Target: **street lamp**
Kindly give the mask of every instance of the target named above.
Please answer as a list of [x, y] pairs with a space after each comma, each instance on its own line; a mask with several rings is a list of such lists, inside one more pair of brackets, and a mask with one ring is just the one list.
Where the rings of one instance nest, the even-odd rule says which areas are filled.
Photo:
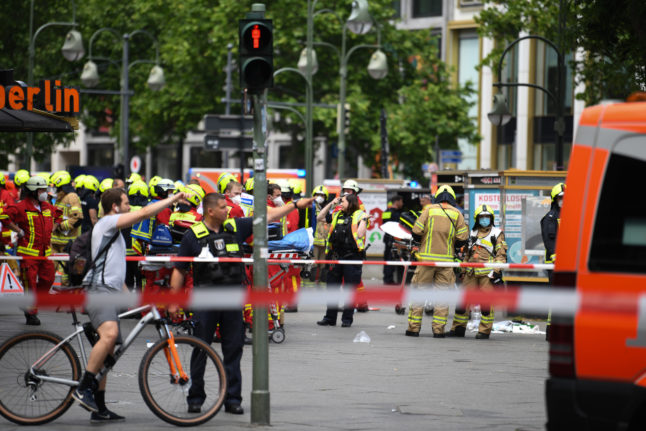
[[[41, 26], [34, 32], [33, 30], [34, 8], [34, 0], [31, 0], [30, 7], [30, 28], [29, 32], [30, 38], [28, 53], [29, 60], [28, 63], [28, 78], [27, 83], [30, 87], [34, 85], [34, 79], [33, 75], [35, 51], [35, 43], [37, 38], [41, 31], [51, 26], [57, 26], [76, 27], [75, 16], [76, 9], [74, 1], [72, 0], [73, 12], [73, 17], [71, 22], [49, 22]], [[62, 49], [63, 56], [69, 61], [75, 61], [81, 59], [85, 52], [83, 47], [81, 34], [75, 30], [70, 30], [66, 36]], [[23, 168], [30, 170], [31, 161], [33, 150], [33, 133], [27, 133], [27, 150]]]
[[[342, 180], [345, 174], [345, 132], [342, 119], [345, 118], [345, 110], [347, 66], [350, 57], [357, 49], [366, 48], [374, 48], [378, 50], [372, 56], [368, 69], [369, 75], [375, 79], [383, 79], [387, 74], [387, 63], [385, 54], [379, 50], [381, 46], [380, 41], [381, 33], [378, 27], [378, 42], [375, 46], [365, 44], [354, 46], [346, 53], [346, 29], [356, 34], [366, 34], [372, 27], [374, 22], [370, 14], [367, 0], [355, 0], [352, 4], [352, 10], [350, 16], [346, 22], [341, 21], [342, 25], [342, 46], [339, 54], [340, 62], [339, 72], [340, 78], [340, 89], [339, 100], [340, 106], [339, 115], [338, 146], [339, 150], [338, 161], [338, 176]], [[316, 14], [324, 12], [335, 13], [327, 9], [314, 12], [317, 0], [308, 0], [307, 31], [307, 38], [304, 61], [302, 57], [299, 61], [299, 69], [304, 70], [310, 81], [312, 76], [317, 70], [318, 65], [315, 61], [315, 53], [313, 49], [313, 19]], [[309, 155], [306, 147], [306, 167], [308, 174], [308, 178], [311, 179], [310, 171], [307, 167], [312, 165], [312, 148], [309, 149]], [[310, 118], [312, 101], [308, 100], [307, 106]], [[330, 44], [319, 42], [318, 44], [332, 47], [338, 52], [337, 48]], [[311, 194], [311, 180], [308, 180], [307, 192]]]
[[[564, 72], [565, 66], [563, 53], [553, 42], [541, 36], [531, 35], [516, 39], [508, 45], [503, 52], [499, 61], [497, 72], [498, 81], [492, 85], [499, 88], [504, 87], [519, 87], [523, 86], [541, 90], [551, 98], [555, 105], [556, 109], [556, 119], [554, 127], [556, 134], [555, 153], [556, 151], [556, 170], [563, 170], [563, 139], [565, 131], [564, 108]], [[502, 83], [502, 64], [505, 56], [516, 44], [527, 39], [532, 39], [541, 40], [553, 49], [557, 55], [557, 73], [556, 94], [541, 86], [535, 84], [525, 83]], [[504, 121], [505, 115], [505, 111], [501, 111], [501, 95], [497, 94], [494, 100], [494, 110], [487, 115], [494, 125], [505, 125], [511, 117], [504, 103], [504, 96], [502, 99], [506, 113], [509, 117]], [[493, 121], [497, 119], [501, 120], [497, 124]]]
[[512, 116], [509, 110], [507, 105], [505, 96], [501, 93], [497, 93], [494, 97], [494, 106], [492, 111], [488, 114], [488, 118], [491, 123], [495, 126], [504, 126], [510, 121]]
[[[148, 32], [140, 29], [129, 34], [127, 33], [122, 36], [122, 40], [121, 87], [118, 93], [121, 98], [120, 123], [120, 141], [123, 151], [124, 174], [127, 178], [129, 169], [129, 98], [132, 93], [129, 89], [129, 69], [136, 64], [145, 63], [154, 65], [151, 69], [147, 82], [148, 87], [153, 91], [158, 91], [162, 89], [165, 84], [164, 72], [159, 63], [159, 44], [156, 38]], [[101, 28], [94, 33], [90, 39], [89, 52], [89, 60], [84, 66], [81, 79], [84, 85], [91, 88], [95, 86], [99, 83], [99, 77], [97, 65], [91, 60], [96, 59], [112, 61], [106, 58], [92, 56], [92, 45], [95, 38], [102, 32], [107, 31], [111, 33], [117, 41], [120, 37], [116, 30], [109, 28]], [[129, 61], [129, 43], [131, 38], [138, 34], [142, 34], [148, 37], [152, 41], [155, 48], [155, 61], [144, 59], [135, 60], [131, 64]]]

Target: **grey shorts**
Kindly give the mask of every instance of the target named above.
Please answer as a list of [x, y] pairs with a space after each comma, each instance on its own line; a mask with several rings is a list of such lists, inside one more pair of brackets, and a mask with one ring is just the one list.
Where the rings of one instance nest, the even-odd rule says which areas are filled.
[[118, 325], [119, 331], [117, 339], [116, 344], [123, 344], [122, 337], [120, 326], [120, 320], [118, 316], [119, 310], [115, 307], [107, 306], [91, 307], [86, 307], [86, 311], [95, 330], [96, 331], [102, 323], [109, 321], [115, 321]]

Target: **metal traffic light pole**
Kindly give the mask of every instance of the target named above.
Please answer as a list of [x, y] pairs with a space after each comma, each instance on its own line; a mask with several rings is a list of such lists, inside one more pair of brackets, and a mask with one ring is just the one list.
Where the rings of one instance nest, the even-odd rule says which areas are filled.
[[[268, 283], [267, 261], [268, 255], [267, 232], [267, 214], [266, 147], [267, 123], [266, 100], [266, 89], [260, 90], [256, 88], [249, 92], [252, 97], [254, 133], [253, 143], [254, 153], [254, 218], [253, 231], [254, 239], [253, 256], [254, 260], [253, 271], [253, 289], [261, 292], [267, 291]], [[268, 323], [266, 306], [254, 306], [253, 313], [253, 374], [251, 398], [251, 424], [258, 425], [270, 425], [270, 405], [268, 349]], [[252, 4], [252, 12], [246, 15], [246, 19], [264, 19], [265, 4]], [[242, 82], [246, 84], [243, 71], [246, 62], [241, 58], [239, 62]], [[240, 36], [241, 51], [242, 50], [244, 33], [242, 30]], [[273, 84], [273, 70], [270, 70], [271, 78]]]

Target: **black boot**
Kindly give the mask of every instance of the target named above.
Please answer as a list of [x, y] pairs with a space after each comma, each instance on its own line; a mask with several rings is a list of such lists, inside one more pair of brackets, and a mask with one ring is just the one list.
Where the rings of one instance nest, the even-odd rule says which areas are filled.
[[419, 332], [417, 332], [406, 330], [405, 334], [406, 336], [419, 337]]
[[452, 337], [465, 337], [466, 327], [463, 326], [459, 326], [452, 330], [447, 334], [447, 336]]

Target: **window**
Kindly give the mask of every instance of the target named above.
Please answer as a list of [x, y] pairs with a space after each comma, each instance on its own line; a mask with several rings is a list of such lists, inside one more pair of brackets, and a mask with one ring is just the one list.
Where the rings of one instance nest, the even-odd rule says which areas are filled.
[[442, 16], [442, 0], [413, 0], [412, 9], [412, 17], [415, 18], [434, 17], [438, 17]]
[[392, 2], [393, 14], [392, 18], [394, 19], [401, 18], [401, 0], [393, 0]]
[[212, 167], [222, 167], [222, 151], [213, 151], [205, 150], [203, 146], [195, 146], [190, 148], [190, 162], [189, 166], [194, 167]]
[[603, 186], [599, 200], [592, 240], [589, 263], [590, 270], [595, 271], [646, 273], [646, 211], [642, 200], [633, 186], [643, 183], [643, 173], [646, 169], [646, 158], [639, 159], [625, 155], [613, 153], [610, 157], [603, 182]]
[[88, 144], [87, 149], [87, 166], [112, 166], [114, 163], [114, 144]]

